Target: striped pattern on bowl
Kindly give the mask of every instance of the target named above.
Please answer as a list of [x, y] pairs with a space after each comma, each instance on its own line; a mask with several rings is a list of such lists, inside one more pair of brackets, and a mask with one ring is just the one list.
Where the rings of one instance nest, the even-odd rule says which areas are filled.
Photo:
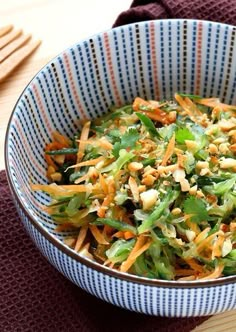
[[100, 33], [67, 49], [55, 58], [38, 73], [25, 89], [16, 105], [11, 117], [6, 138], [6, 165], [9, 181], [22, 221], [39, 249], [58, 270], [75, 283], [92, 294], [116, 305], [135, 311], [153, 315], [172, 316], [187, 316], [208, 315], [236, 308], [236, 276], [205, 282], [172, 282], [150, 280], [116, 272], [79, 256], [61, 242], [68, 232], [55, 233], [55, 224], [41, 208], [42, 204], [50, 202], [46, 194], [30, 191], [30, 183], [46, 183], [44, 152], [44, 147], [50, 140], [53, 131], [57, 130], [70, 137], [78, 130], [80, 120], [86, 118], [94, 118], [107, 112], [112, 105], [118, 106], [132, 102], [136, 96], [152, 99], [162, 99], [172, 97], [176, 91], [207, 96], [217, 96], [227, 103], [236, 104], [236, 27], [205, 21], [183, 20], [165, 20], [161, 21], [151, 21], [128, 25]]

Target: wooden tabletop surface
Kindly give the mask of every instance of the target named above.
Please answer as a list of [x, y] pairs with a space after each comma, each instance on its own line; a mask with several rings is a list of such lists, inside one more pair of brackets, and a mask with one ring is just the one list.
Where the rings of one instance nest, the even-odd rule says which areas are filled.
[[[42, 43], [39, 49], [14, 71], [10, 77], [0, 84], [0, 170], [4, 168], [4, 143], [6, 130], [9, 118], [16, 102], [24, 88], [36, 73], [50, 60], [68, 46], [94, 34], [110, 28], [120, 12], [126, 9], [130, 6], [131, 0], [50, 0], [8, 0], [6, 1], [1, 1], [0, 12], [0, 26], [12, 23], [17, 28], [21, 28], [28, 33], [32, 33], [35, 39], [41, 39]], [[194, 330], [196, 332], [204, 331], [213, 332], [236, 332], [236, 310], [213, 316]]]

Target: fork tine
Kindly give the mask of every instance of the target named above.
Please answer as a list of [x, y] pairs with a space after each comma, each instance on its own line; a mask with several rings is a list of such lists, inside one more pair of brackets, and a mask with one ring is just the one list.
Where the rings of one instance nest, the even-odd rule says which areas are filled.
[[20, 30], [13, 30], [6, 34], [2, 37], [0, 39], [0, 49], [7, 45], [8, 44], [13, 40], [15, 39], [22, 34], [22, 29], [18, 29]]
[[10, 25], [5, 26], [0, 28], [0, 37], [1, 37], [12, 30], [13, 29], [13, 25], [10, 24]]
[[31, 35], [29, 34], [25, 35], [23, 35], [17, 38], [10, 43], [1, 50], [0, 51], [0, 63], [10, 55], [17, 49], [28, 41], [31, 37]]
[[35, 50], [41, 44], [41, 40], [39, 40], [35, 41], [29, 42], [22, 47], [17, 50], [4, 61], [1, 63], [0, 74], [0, 82], [4, 80], [19, 64]]

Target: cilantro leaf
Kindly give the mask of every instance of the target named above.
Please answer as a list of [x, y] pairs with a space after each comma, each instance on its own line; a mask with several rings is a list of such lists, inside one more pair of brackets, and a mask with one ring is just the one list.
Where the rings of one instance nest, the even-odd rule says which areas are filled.
[[130, 148], [130, 149], [135, 148], [137, 142], [139, 138], [139, 132], [134, 128], [129, 128], [120, 139], [120, 142], [116, 142], [114, 145], [113, 152], [112, 150], [113, 155], [117, 158], [119, 157], [119, 152], [121, 149], [125, 149]]
[[124, 135], [122, 136], [121, 141], [122, 148], [128, 148], [126, 147], [134, 148], [138, 139], [139, 139], [139, 133], [136, 128], [131, 128], [127, 131], [126, 131]]
[[190, 196], [184, 201], [183, 208], [185, 213], [191, 215], [191, 221], [198, 223], [202, 221], [205, 221], [209, 219], [208, 213], [206, 207], [206, 205], [202, 199], [194, 197], [195, 196]]
[[119, 157], [119, 152], [121, 149], [121, 142], [116, 142], [113, 147], [112, 153], [116, 159], [117, 158]]
[[185, 140], [195, 140], [195, 137], [194, 136], [188, 128], [184, 127], [185, 128], [179, 128], [176, 133], [176, 141], [181, 144], [185, 143]]

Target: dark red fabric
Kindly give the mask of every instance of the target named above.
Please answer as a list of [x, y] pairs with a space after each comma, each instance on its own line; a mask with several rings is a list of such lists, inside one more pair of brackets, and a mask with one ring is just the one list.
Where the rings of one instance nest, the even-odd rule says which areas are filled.
[[130, 23], [155, 19], [177, 18], [196, 19], [208, 20], [218, 22], [236, 25], [236, 0], [155, 0], [157, 1], [149, 0], [134, 0], [128, 10], [120, 14], [114, 24], [114, 27]]
[[140, 331], [145, 332], [151, 331], [168, 332], [188, 332], [208, 318], [207, 317], [175, 319], [152, 317], [128, 311], [104, 302], [85, 292], [68, 280], [49, 264], [36, 248], [21, 224], [10, 193], [6, 178], [5, 172], [1, 170], [0, 175], [0, 292], [0, 332], [93, 332], [97, 331], [106, 332], [136, 332]]

